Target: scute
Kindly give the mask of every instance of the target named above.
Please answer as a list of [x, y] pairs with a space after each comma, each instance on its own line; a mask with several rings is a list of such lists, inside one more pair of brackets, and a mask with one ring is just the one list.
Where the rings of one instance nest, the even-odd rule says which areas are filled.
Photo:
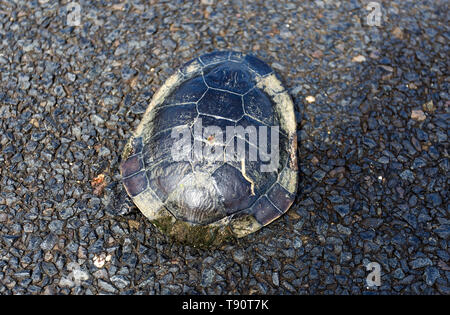
[[240, 94], [244, 94], [254, 86], [254, 83], [252, 83], [252, 76], [248, 69], [244, 67], [239, 63], [233, 62], [225, 62], [220, 65], [213, 68], [211, 71], [204, 75], [205, 81], [209, 87], [214, 88], [226, 90], [231, 92]]
[[142, 154], [145, 168], [150, 168], [155, 165], [171, 158], [172, 149], [176, 140], [177, 139], [171, 138], [172, 130], [168, 130], [161, 132], [154, 135], [151, 140], [144, 144], [143, 152]]
[[223, 91], [210, 89], [206, 93], [203, 98], [199, 101], [197, 106], [199, 113], [215, 117], [228, 119], [232, 120], [236, 120], [240, 119], [243, 115], [242, 97], [240, 96]]
[[221, 219], [226, 215], [223, 207], [221, 204], [218, 192], [210, 175], [210, 174], [202, 172], [193, 172], [184, 177], [174, 191], [170, 194], [166, 204], [169, 211], [178, 219], [195, 224], [206, 225]]
[[163, 162], [158, 164], [147, 171], [147, 176], [149, 183], [150, 187], [163, 202], [167, 200], [168, 196], [175, 191], [185, 177], [192, 173], [192, 166], [187, 162], [182, 161], [178, 162], [163, 161]]
[[194, 103], [198, 101], [202, 96], [206, 92], [207, 88], [202, 77], [196, 77], [182, 84], [168, 97], [167, 97], [162, 106], [166, 105], [188, 103]]
[[241, 171], [230, 165], [225, 163], [225, 164], [217, 169], [212, 175], [214, 179], [226, 210], [226, 214], [228, 215], [240, 210], [248, 208], [254, 201], [256, 199], [252, 190], [252, 185], [243, 175]]
[[292, 204], [294, 200], [295, 197], [285, 189], [278, 183], [276, 183], [271, 189], [268, 194], [268, 196], [271, 202], [282, 212], [286, 212]]
[[277, 218], [282, 214], [269, 200], [266, 196], [263, 196], [257, 200], [252, 207], [251, 213], [252, 213], [257, 221], [262, 225], [266, 225], [270, 223]]
[[255, 195], [259, 196], [265, 193], [277, 180], [277, 171], [271, 172], [261, 172], [262, 166], [268, 164], [267, 162], [263, 162], [259, 160], [257, 161], [253, 161], [245, 160], [245, 174], [248, 179], [253, 183], [254, 191]]
[[272, 73], [273, 71], [266, 63], [259, 59], [251, 55], [248, 55], [245, 57], [245, 61], [248, 67], [259, 74], [263, 76]]
[[261, 90], [257, 89], [253, 89], [243, 96], [244, 108], [246, 114], [253, 118], [262, 122], [267, 125], [272, 126], [279, 117], [276, 117], [274, 112], [272, 103], [266, 94], [264, 94]]
[[187, 104], [171, 106], [167, 106], [155, 108], [153, 115], [154, 115], [152, 129], [156, 133], [161, 131], [170, 129], [182, 125], [188, 125], [198, 116], [195, 103], [189, 103]]
[[[222, 130], [224, 142], [225, 140], [226, 132], [226, 128], [232, 126], [234, 126], [234, 122], [219, 116], [215, 117], [203, 115], [204, 114], [199, 114], [197, 121], [198, 124], [200, 119], [201, 119], [201, 123], [203, 127], [214, 126], [220, 127], [221, 131]], [[211, 135], [206, 132], [208, 130], [204, 130], [204, 135], [207, 136], [203, 139], [207, 141], [207, 137]]]
[[[200, 115], [196, 121], [196, 125], [201, 123], [204, 126], [203, 133], [199, 134], [195, 132], [196, 126], [195, 125], [191, 127], [194, 141], [195, 141], [194, 146], [201, 146], [201, 152], [205, 161], [194, 161], [195, 165], [201, 164], [201, 167], [209, 167], [208, 165], [215, 161], [223, 163], [224, 161], [224, 156], [223, 152], [227, 141], [227, 127], [229, 127], [232, 122], [219, 118], [215, 118], [210, 116]], [[205, 153], [209, 153], [206, 156]]]
[[145, 171], [142, 171], [130, 177], [124, 179], [124, 185], [128, 194], [133, 197], [139, 194], [145, 190], [147, 188], [148, 184]]
[[138, 172], [143, 169], [143, 163], [139, 155], [134, 155], [130, 157], [121, 165], [121, 173], [124, 178], [128, 177]]

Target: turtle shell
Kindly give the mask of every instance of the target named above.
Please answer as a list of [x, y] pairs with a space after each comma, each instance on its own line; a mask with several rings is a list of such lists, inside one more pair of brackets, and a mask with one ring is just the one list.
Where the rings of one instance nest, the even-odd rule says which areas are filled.
[[125, 147], [121, 169], [125, 189], [142, 213], [164, 232], [182, 241], [207, 244], [218, 243], [231, 236], [240, 237], [256, 231], [279, 217], [288, 210], [295, 198], [298, 180], [296, 149], [297, 145], [295, 117], [292, 100], [270, 66], [254, 56], [235, 52], [224, 51], [206, 54], [190, 61], [169, 78], [155, 94], [145, 113], [141, 122]]

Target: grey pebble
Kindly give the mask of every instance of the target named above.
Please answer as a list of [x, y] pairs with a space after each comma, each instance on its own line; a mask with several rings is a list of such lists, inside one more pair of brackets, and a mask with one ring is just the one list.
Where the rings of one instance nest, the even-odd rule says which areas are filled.
[[100, 289], [109, 293], [116, 293], [117, 291], [117, 289], [109, 283], [100, 279], [99, 278], [98, 283]]

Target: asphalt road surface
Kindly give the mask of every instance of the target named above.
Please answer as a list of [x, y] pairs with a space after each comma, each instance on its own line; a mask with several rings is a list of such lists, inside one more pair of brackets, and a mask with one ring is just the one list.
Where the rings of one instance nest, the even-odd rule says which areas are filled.
[[[449, 26], [448, 1], [377, 1], [373, 11], [367, 10], [365, 1], [150, 1], [126, 1], [113, 4], [106, 1], [75, 1], [80, 6], [67, 13], [67, 2], [51, 1], [0, 1], [0, 294], [349, 294], [450, 294], [449, 240], [450, 228], [448, 196], [449, 150]], [[268, 62], [282, 78], [294, 100], [298, 127], [300, 172], [301, 180], [296, 201], [286, 215], [256, 233], [211, 251], [175, 244], [151, 225], [135, 207], [123, 213], [110, 205], [121, 185], [118, 167], [123, 146], [139, 122], [154, 92], [183, 63], [204, 53], [224, 49], [251, 52]], [[365, 267], [371, 263], [380, 273], [379, 283], [376, 278]]]

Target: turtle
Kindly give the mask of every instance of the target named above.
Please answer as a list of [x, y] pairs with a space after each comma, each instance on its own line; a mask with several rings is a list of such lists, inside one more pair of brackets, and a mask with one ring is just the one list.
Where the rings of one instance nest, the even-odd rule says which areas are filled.
[[281, 216], [290, 208], [296, 196], [298, 180], [296, 123], [292, 99], [271, 67], [255, 55], [234, 51], [214, 51], [190, 60], [169, 77], [153, 96], [139, 124], [124, 147], [120, 169], [123, 185], [127, 193], [138, 208], [159, 230], [180, 242], [196, 246], [218, 245], [227, 240], [241, 238], [262, 228]]

